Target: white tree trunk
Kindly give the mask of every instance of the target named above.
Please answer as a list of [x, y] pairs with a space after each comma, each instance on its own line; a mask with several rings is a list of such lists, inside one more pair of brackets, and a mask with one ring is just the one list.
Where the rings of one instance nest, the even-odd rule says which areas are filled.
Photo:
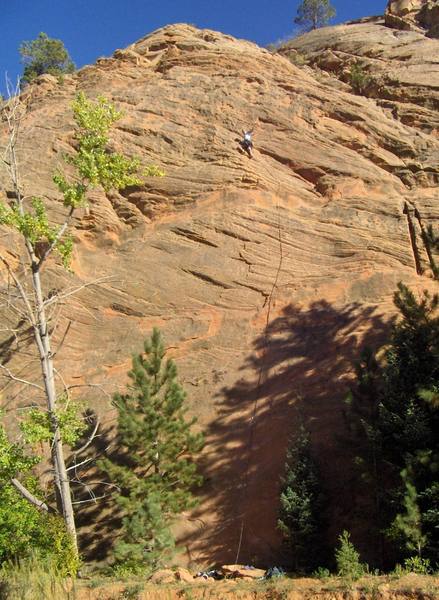
[[39, 352], [48, 413], [50, 419], [53, 438], [51, 449], [55, 483], [58, 493], [61, 511], [66, 527], [72, 537], [77, 553], [77, 538], [73, 507], [69, 480], [66, 467], [61, 432], [57, 415], [57, 400], [56, 387], [50, 337], [41, 286], [40, 271], [32, 248], [31, 247], [32, 263], [32, 279], [35, 298], [36, 316], [36, 323], [34, 330], [36, 344]]

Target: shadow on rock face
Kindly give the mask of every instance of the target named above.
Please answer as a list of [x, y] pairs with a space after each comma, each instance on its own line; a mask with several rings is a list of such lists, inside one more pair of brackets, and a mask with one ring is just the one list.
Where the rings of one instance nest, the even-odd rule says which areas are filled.
[[186, 546], [187, 557], [197, 563], [204, 561], [222, 563], [231, 561], [266, 566], [270, 564], [288, 564], [276, 527], [280, 476], [283, 471], [288, 438], [296, 432], [302, 423], [310, 430], [314, 454], [320, 465], [325, 487], [333, 508], [327, 520], [332, 524], [329, 539], [333, 542], [347, 520], [347, 512], [352, 506], [349, 478], [352, 457], [344, 455], [337, 445], [336, 435], [343, 432], [343, 403], [352, 374], [352, 364], [365, 346], [375, 347], [382, 342], [390, 323], [382, 318], [375, 306], [364, 307], [356, 303], [338, 308], [321, 299], [305, 309], [290, 305], [267, 325], [263, 333], [254, 340], [254, 351], [241, 368], [247, 374], [233, 386], [222, 390], [217, 402], [217, 417], [206, 433], [207, 447], [202, 467], [206, 479], [200, 505], [193, 519], [200, 528], [179, 541]]

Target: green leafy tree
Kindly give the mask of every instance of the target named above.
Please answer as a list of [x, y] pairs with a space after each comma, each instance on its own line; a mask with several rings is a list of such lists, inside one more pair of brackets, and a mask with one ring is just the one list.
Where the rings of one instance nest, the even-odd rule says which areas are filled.
[[21, 44], [19, 50], [24, 68], [22, 79], [23, 82], [29, 84], [38, 76], [44, 74], [59, 75], [71, 73], [75, 70], [75, 66], [70, 57], [69, 54], [61, 40], [50, 38], [46, 33], [41, 32], [36, 39], [30, 41], [26, 41]]
[[165, 360], [165, 351], [160, 332], [154, 329], [151, 339], [144, 342], [144, 353], [133, 357], [132, 368], [128, 374], [131, 381], [127, 393], [114, 395], [114, 404], [118, 412], [117, 449], [125, 464], [115, 460], [105, 459], [100, 464], [121, 490], [115, 499], [122, 511], [122, 533], [115, 545], [115, 558], [117, 563], [132, 571], [158, 567], [172, 552], [174, 542], [170, 527], [176, 515], [195, 505], [192, 489], [201, 483], [193, 458], [203, 447], [203, 435], [191, 433], [196, 419], [186, 419], [185, 392], [177, 380], [177, 369], [173, 360]]
[[[320, 478], [318, 467], [311, 455], [310, 437], [308, 432], [302, 426], [299, 433], [290, 446], [287, 453], [287, 458], [280, 496], [280, 507], [278, 523], [278, 527], [284, 538], [286, 548], [293, 560], [294, 571], [311, 571], [321, 563], [324, 545], [322, 541], [324, 533], [324, 524], [322, 516], [324, 504], [324, 497], [321, 489]], [[312, 553], [308, 550], [312, 548]]]
[[307, 29], [316, 29], [325, 25], [337, 14], [334, 8], [330, 3], [329, 0], [302, 0], [297, 9], [297, 16], [294, 20], [295, 23]]
[[9, 442], [4, 427], [0, 425], [0, 565], [7, 562], [16, 562], [36, 552], [39, 557], [50, 557], [59, 572], [65, 574], [75, 574], [78, 566], [78, 557], [70, 536], [67, 532], [62, 519], [54, 514], [47, 515], [33, 504], [27, 501], [20, 492], [20, 483], [14, 476], [18, 474], [24, 481], [28, 493], [41, 497], [42, 492], [37, 480], [31, 473], [33, 467], [39, 462], [39, 458], [34, 455], [28, 455], [22, 445]]
[[[76, 548], [76, 532], [69, 473], [66, 464], [64, 443], [74, 444], [82, 431], [77, 412], [65, 387], [65, 383], [56, 370], [54, 362], [55, 353], [52, 348], [50, 310], [62, 298], [62, 292], [48, 295], [45, 291], [51, 289], [51, 281], [43, 275], [49, 257], [58, 255], [64, 265], [68, 267], [74, 242], [68, 232], [71, 220], [77, 210], [87, 205], [87, 193], [91, 188], [101, 186], [107, 191], [141, 183], [138, 173], [140, 165], [138, 160], [125, 158], [122, 154], [107, 151], [109, 129], [122, 115], [102, 96], [93, 102], [80, 92], [73, 103], [73, 114], [76, 125], [76, 151], [66, 159], [75, 171], [72, 180], [59, 171], [52, 177], [62, 197], [65, 210], [64, 222], [52, 225], [43, 198], [23, 194], [18, 158], [20, 125], [25, 115], [19, 94], [13, 95], [3, 108], [2, 119], [9, 133], [8, 143], [2, 159], [10, 177], [13, 188], [13, 198], [10, 203], [0, 202], [0, 224], [10, 228], [15, 235], [14, 244], [21, 240], [25, 256], [17, 272], [5, 254], [0, 252], [0, 260], [15, 288], [14, 296], [8, 296], [8, 303], [15, 313], [22, 316], [27, 326], [23, 331], [14, 329], [14, 335], [23, 336], [27, 340], [31, 331], [41, 367], [41, 383], [31, 382], [16, 376], [6, 365], [0, 365], [2, 376], [32, 387], [40, 397], [36, 408], [31, 411], [22, 433], [30, 444], [36, 441], [48, 444], [53, 465], [53, 488], [59, 511]], [[19, 468], [16, 474], [11, 473], [11, 480], [26, 500], [30, 501], [39, 509], [49, 510], [47, 505], [30, 492], [19, 478]], [[155, 167], [147, 174], [162, 174]], [[44, 401], [44, 409], [39, 406]]]

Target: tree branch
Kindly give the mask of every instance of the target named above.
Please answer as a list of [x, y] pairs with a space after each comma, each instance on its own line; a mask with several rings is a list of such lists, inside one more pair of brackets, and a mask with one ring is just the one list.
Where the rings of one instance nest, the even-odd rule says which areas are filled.
[[84, 452], [91, 443], [96, 436], [97, 431], [99, 427], [100, 423], [99, 419], [97, 417], [95, 426], [88, 440], [78, 450], [74, 451], [74, 455], [75, 457], [79, 455]]
[[104, 494], [100, 496], [94, 496], [96, 495], [90, 493], [90, 498], [83, 500], [77, 501], [73, 501], [72, 504], [75, 505], [83, 504], [92, 502], [96, 503], [97, 501], [98, 500], [109, 497], [112, 495], [110, 494]]
[[76, 384], [68, 385], [69, 390], [77, 388], [85, 387], [96, 388], [100, 389], [100, 390], [105, 396], [111, 400], [112, 399], [112, 395], [104, 389], [104, 385], [102, 384], [84, 383], [86, 384]]
[[30, 302], [25, 290], [13, 271], [7, 259], [0, 253], [0, 260], [5, 266], [10, 276], [13, 280], [16, 287], [26, 307], [27, 311], [27, 317], [35, 329], [37, 327], [34, 312], [30, 304]]
[[15, 376], [9, 369], [2, 364], [0, 364], [0, 369], [4, 370], [6, 372], [6, 376], [10, 379], [17, 382], [22, 383], [29, 386], [34, 387], [40, 390], [40, 391], [44, 391], [44, 388], [38, 384], [29, 381]]
[[81, 290], [85, 288], [89, 287], [93, 285], [97, 285], [102, 282], [112, 278], [112, 276], [105, 276], [100, 278], [99, 278], [90, 282], [85, 283], [70, 291], [63, 294], [57, 294], [45, 300], [44, 304], [46, 307], [54, 303], [65, 299], [77, 293]]
[[62, 347], [64, 343], [69, 331], [72, 324], [72, 321], [70, 320], [69, 319], [68, 324], [65, 330], [62, 338], [59, 344], [56, 349], [53, 353], [53, 356], [57, 356], [56, 355]]
[[75, 463], [75, 464], [67, 468], [66, 471], [67, 472], [73, 469], [75, 469], [96, 459], [95, 458], [94, 456], [92, 457], [90, 457], [84, 460], [79, 463]]
[[19, 493], [29, 502], [35, 506], [40, 510], [45, 510], [43, 511], [49, 512], [49, 508], [47, 504], [37, 498], [15, 478], [12, 478], [11, 481], [12, 484]]
[[38, 262], [38, 269], [40, 269], [42, 265], [48, 257], [53, 251], [65, 232], [70, 222], [74, 212], [75, 208], [71, 205], [68, 215], [67, 215], [63, 224], [58, 231], [53, 241]]

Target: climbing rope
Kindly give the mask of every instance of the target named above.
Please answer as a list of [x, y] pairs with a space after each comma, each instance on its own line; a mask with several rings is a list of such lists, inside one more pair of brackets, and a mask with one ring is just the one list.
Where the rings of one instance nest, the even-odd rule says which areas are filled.
[[[278, 233], [279, 249], [279, 261], [274, 281], [268, 297], [266, 318], [264, 332], [264, 341], [260, 367], [256, 387], [256, 391], [261, 387], [265, 366], [265, 358], [267, 353], [268, 341], [268, 326], [270, 320], [273, 296], [278, 283], [280, 273], [283, 261], [283, 250], [280, 219], [279, 201], [280, 185], [279, 185], [277, 197]], [[247, 459], [244, 471], [244, 480], [240, 505], [243, 505], [247, 498], [250, 477], [249, 473], [251, 457], [251, 453], [254, 442], [254, 430], [258, 406], [258, 398], [256, 395], [253, 405], [252, 414], [250, 420], [250, 425], [249, 436], [247, 446]], [[238, 564], [242, 543], [245, 526], [245, 514], [243, 511], [240, 527], [240, 532], [235, 560], [235, 564]]]

